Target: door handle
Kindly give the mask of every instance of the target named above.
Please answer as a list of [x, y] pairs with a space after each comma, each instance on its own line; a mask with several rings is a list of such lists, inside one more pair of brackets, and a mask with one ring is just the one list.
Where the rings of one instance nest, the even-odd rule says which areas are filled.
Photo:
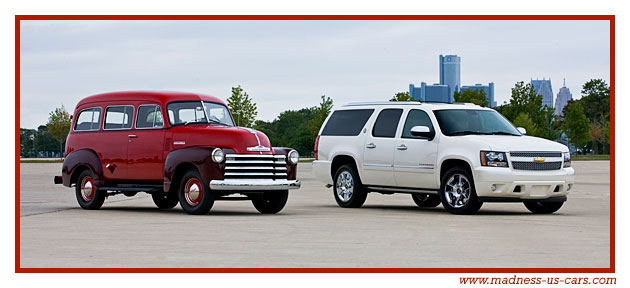
[[366, 145], [366, 148], [371, 149], [377, 148], [375, 147], [377, 146], [373, 143], [370, 143]]
[[402, 144], [396, 147], [398, 148], [396, 149], [401, 150], [406, 150], [408, 149], [406, 145]]
[[137, 135], [130, 134], [129, 136], [128, 134], [128, 138], [137, 138]]

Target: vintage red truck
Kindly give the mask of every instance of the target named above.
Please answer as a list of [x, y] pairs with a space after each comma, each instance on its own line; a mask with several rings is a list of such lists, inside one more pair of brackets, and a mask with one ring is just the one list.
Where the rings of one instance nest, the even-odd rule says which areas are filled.
[[72, 118], [72, 125], [66, 143], [65, 157], [62, 168], [62, 176], [55, 176], [54, 183], [74, 188], [78, 204], [85, 209], [99, 209], [107, 196], [122, 193], [127, 196], [132, 196], [139, 192], [149, 193], [157, 207], [167, 209], [175, 207], [178, 203], [188, 214], [206, 214], [212, 207], [215, 200], [251, 200], [256, 209], [262, 213], [276, 213], [282, 210], [288, 200], [288, 190], [299, 188], [301, 183], [295, 178], [299, 154], [294, 149], [272, 147], [268, 138], [264, 133], [248, 128], [236, 127], [233, 116], [223, 101], [211, 96], [191, 93], [138, 91], [105, 93], [84, 98], [77, 105]]

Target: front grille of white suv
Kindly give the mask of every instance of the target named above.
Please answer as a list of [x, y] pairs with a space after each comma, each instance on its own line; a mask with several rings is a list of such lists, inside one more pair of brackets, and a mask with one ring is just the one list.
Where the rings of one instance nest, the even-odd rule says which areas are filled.
[[[514, 151], [510, 152], [510, 156], [513, 169], [518, 170], [543, 171], [554, 170], [558, 170], [562, 168], [563, 164], [563, 154], [560, 152], [532, 152]], [[543, 162], [535, 162], [534, 159], [536, 158], [543, 158], [546, 160]], [[549, 158], [556, 158], [554, 159], [547, 159]]]
[[226, 158], [224, 178], [227, 179], [287, 179], [286, 157], [283, 155], [266, 155], [244, 154], [227, 154]]

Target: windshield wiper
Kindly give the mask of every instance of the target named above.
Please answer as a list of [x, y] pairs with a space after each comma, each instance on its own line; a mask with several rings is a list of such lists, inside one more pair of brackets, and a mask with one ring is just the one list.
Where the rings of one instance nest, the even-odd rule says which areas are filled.
[[185, 126], [186, 126], [190, 124], [206, 124], [209, 122], [201, 121], [187, 121], [189, 122], [185, 122], [184, 125]]
[[518, 136], [522, 136], [516, 134], [503, 131], [494, 131], [489, 134], [496, 135], [503, 135]]
[[483, 132], [479, 131], [466, 130], [462, 131], [457, 131], [449, 134], [448, 136], [452, 136], [467, 135], [492, 135], [492, 133]]
[[231, 126], [229, 125], [219, 121], [210, 119], [209, 122], [215, 124], [226, 126]]

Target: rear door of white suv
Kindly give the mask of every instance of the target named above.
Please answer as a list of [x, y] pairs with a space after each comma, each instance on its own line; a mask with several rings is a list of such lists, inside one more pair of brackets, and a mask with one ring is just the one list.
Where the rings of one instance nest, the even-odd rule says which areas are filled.
[[403, 108], [385, 108], [380, 110], [378, 115], [371, 128], [366, 134], [364, 145], [364, 150], [361, 180], [365, 184], [370, 184], [382, 186], [396, 186], [396, 183], [393, 171], [393, 160], [396, 141], [396, 134], [400, 119], [403, 113]]
[[422, 109], [412, 108], [407, 111], [401, 131], [397, 136], [394, 152], [394, 159], [393, 168], [396, 181], [398, 187], [433, 189], [437, 189], [437, 184], [435, 179], [438, 144], [437, 136], [430, 140], [424, 137], [411, 135], [411, 128], [415, 126], [428, 126], [430, 130], [435, 136], [435, 129], [428, 113]]

